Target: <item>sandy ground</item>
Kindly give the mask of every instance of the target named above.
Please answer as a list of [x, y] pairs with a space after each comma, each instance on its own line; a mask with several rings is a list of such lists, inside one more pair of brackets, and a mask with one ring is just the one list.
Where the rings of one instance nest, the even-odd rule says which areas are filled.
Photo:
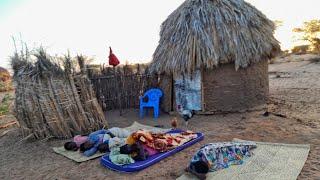
[[[0, 137], [0, 179], [133, 179], [174, 179], [183, 174], [186, 166], [195, 151], [202, 145], [209, 142], [228, 141], [237, 138], [250, 140], [287, 143], [292, 143], [311, 144], [311, 150], [307, 161], [298, 179], [320, 179], [320, 72], [320, 62], [316, 62], [307, 60], [301, 61], [301, 59], [310, 59], [309, 57], [299, 56], [300, 61], [296, 61], [296, 57], [286, 58], [285, 62], [277, 60], [275, 63], [270, 65], [270, 100], [268, 104], [268, 108], [271, 113], [266, 117], [263, 116], [264, 111], [259, 111], [247, 113], [239, 113], [223, 115], [205, 116], [195, 116], [190, 123], [190, 128], [195, 131], [200, 131], [205, 132], [205, 140], [140, 172], [131, 174], [123, 174], [111, 171], [102, 167], [99, 163], [98, 159], [83, 163], [78, 164], [56, 154], [52, 151], [52, 147], [63, 145], [64, 141], [54, 140], [50, 140], [34, 142], [30, 141], [22, 141], [16, 126], [0, 130], [0, 134], [10, 129], [11, 131]], [[171, 116], [164, 114], [156, 121], [151, 118], [139, 119], [137, 110], [127, 110], [125, 114], [120, 117], [118, 111], [108, 112], [106, 114], [110, 126], [117, 126], [122, 127], [129, 126], [132, 122], [137, 121], [141, 123], [152, 125], [164, 125], [164, 127], [170, 127]], [[0, 125], [13, 119], [11, 115], [4, 117], [0, 117]]]

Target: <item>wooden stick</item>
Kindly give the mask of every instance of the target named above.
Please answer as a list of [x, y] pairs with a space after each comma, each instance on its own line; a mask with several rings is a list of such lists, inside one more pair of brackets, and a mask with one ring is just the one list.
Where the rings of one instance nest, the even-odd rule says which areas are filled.
[[17, 124], [17, 122], [16, 121], [12, 121], [10, 122], [0, 126], [0, 129], [6, 128], [15, 124]]

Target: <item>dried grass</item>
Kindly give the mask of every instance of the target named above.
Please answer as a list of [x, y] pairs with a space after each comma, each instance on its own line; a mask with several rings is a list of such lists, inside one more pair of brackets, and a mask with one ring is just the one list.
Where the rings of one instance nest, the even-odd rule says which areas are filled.
[[[106, 123], [104, 115], [93, 93], [90, 82], [87, 77], [84, 70], [80, 72], [76, 72], [71, 56], [67, 55], [63, 58], [64, 62], [64, 68], [55, 59], [47, 54], [41, 47], [38, 51], [32, 54], [23, 52], [20, 54], [16, 53], [11, 57], [12, 67], [14, 71], [14, 80], [16, 85], [15, 106], [15, 115], [19, 122], [23, 134], [27, 137], [31, 134], [37, 139], [44, 139], [49, 137], [64, 138], [69, 138], [77, 134], [85, 134], [103, 127]], [[78, 56], [78, 59], [83, 57]]]
[[221, 64], [234, 62], [236, 70], [241, 67], [246, 68], [252, 63], [271, 58], [281, 51], [278, 41], [273, 36], [275, 28], [274, 23], [252, 5], [242, 0], [187, 0], [179, 7], [165, 20], [161, 26], [160, 39], [159, 44], [153, 55], [153, 60], [150, 67], [152, 72], [173, 74], [184, 73], [190, 73], [199, 68], [212, 68]]

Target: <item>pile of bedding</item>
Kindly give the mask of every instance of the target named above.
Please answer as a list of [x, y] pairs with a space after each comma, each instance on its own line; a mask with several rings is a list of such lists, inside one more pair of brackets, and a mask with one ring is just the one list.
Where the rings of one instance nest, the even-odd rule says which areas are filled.
[[102, 129], [91, 133], [87, 136], [83, 136], [79, 135], [75, 136], [71, 142], [65, 142], [64, 149], [68, 151], [79, 151], [83, 156], [87, 157], [91, 157], [98, 153], [107, 153], [112, 163], [119, 165], [125, 165], [134, 163], [138, 161], [143, 161], [154, 155], [172, 150], [196, 138], [197, 138], [197, 134], [191, 131], [178, 131], [174, 133], [166, 133], [158, 131], [154, 132], [150, 130], [141, 129], [134, 131], [129, 131], [123, 128], [114, 127], [109, 129]]
[[161, 153], [163, 153], [176, 148], [196, 138], [197, 138], [197, 134], [191, 131], [182, 132], [176, 133], [153, 133], [149, 131], [143, 130], [139, 130], [134, 132], [128, 136], [124, 145], [112, 148], [110, 148], [111, 151], [109, 155], [111, 162], [117, 165], [123, 165], [135, 163], [137, 161], [144, 161], [149, 157]]

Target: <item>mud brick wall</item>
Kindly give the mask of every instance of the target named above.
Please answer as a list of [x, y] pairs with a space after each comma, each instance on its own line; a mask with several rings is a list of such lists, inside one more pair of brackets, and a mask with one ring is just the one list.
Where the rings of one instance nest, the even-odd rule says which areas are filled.
[[266, 103], [268, 97], [269, 91], [268, 68], [268, 61], [262, 61], [244, 69], [239, 69], [237, 72], [235, 69], [234, 64], [226, 64], [212, 70], [205, 70], [203, 73], [203, 88], [205, 108], [205, 112], [233, 112], [244, 111]]

